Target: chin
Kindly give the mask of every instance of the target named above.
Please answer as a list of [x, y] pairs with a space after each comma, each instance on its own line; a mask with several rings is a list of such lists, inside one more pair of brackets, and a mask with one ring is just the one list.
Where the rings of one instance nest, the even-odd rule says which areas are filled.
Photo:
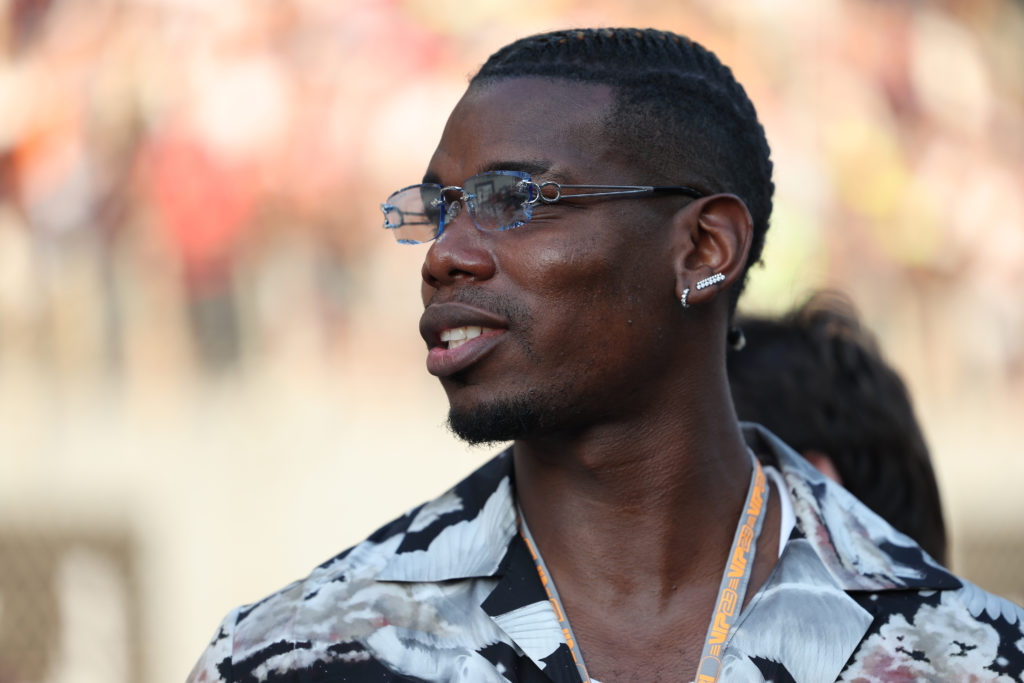
[[458, 438], [472, 445], [487, 444], [515, 440], [522, 437], [531, 431], [528, 424], [530, 417], [523, 415], [521, 410], [509, 405], [493, 404], [480, 409], [465, 411], [452, 408], [448, 416], [448, 427]]
[[528, 395], [497, 399], [475, 404], [469, 407], [452, 405], [448, 417], [448, 428], [459, 438], [474, 445], [509, 441], [519, 439], [544, 431], [543, 413], [538, 409], [538, 402]]
[[475, 445], [542, 437], [570, 431], [586, 422], [586, 412], [582, 407], [584, 403], [565, 387], [558, 388], [546, 387], [543, 392], [535, 388], [518, 393], [472, 401], [460, 401], [450, 395], [450, 408], [448, 418], [449, 429], [462, 440]]

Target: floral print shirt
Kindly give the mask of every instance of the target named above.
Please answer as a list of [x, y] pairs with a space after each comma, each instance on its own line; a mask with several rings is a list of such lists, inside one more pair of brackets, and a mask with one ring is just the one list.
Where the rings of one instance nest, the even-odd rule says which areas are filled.
[[[517, 531], [511, 454], [505, 451], [440, 497], [415, 509], [320, 566], [307, 577], [258, 602], [229, 612], [189, 677], [189, 683], [303, 683], [347, 681], [579, 683], [579, 675], [529, 553]], [[724, 648], [721, 682], [1024, 681], [1024, 609], [988, 593], [943, 569], [914, 543], [821, 474], [763, 428], [747, 424], [744, 435], [760, 460], [782, 472], [797, 520], [773, 573], [744, 609]]]

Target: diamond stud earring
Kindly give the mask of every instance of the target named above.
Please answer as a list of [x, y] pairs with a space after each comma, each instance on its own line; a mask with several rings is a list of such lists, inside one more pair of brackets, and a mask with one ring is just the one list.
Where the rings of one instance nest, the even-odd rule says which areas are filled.
[[719, 283], [725, 280], [725, 276], [721, 273], [717, 273], [713, 275], [698, 281], [695, 286], [698, 291], [708, 287]]

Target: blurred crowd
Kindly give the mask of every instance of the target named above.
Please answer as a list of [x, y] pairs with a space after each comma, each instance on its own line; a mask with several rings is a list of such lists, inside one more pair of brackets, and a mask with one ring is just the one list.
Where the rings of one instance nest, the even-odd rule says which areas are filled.
[[[236, 364], [247, 349], [293, 321], [293, 309], [310, 308], [328, 340], [343, 328], [349, 288], [348, 270], [372, 234], [374, 197], [363, 176], [369, 123], [396, 83], [397, 70], [406, 80], [435, 69], [443, 42], [407, 23], [399, 6], [327, 2], [128, 2], [120, 0], [13, 0], [6, 3], [0, 89], [0, 356], [73, 375], [85, 371], [148, 373], [171, 363], [174, 371], [216, 373]], [[174, 351], [183, 338], [191, 340], [184, 356]]]
[[[423, 129], [424, 89], [457, 89], [472, 66], [465, 60], [508, 34], [539, 28], [507, 17], [497, 4], [451, 13], [445, 3], [328, 1], [6, 0], [0, 46], [0, 362], [27, 364], [61, 373], [220, 372], [273, 343], [277, 330], [294, 325], [314, 326], [327, 358], [345, 333], [346, 313], [360, 281], [351, 271], [380, 239], [374, 207], [392, 184], [416, 181], [423, 158], [409, 158], [408, 137]], [[809, 9], [799, 3], [688, 3], [686, 7], [589, 13], [582, 2], [556, 2], [547, 7], [560, 21], [658, 20], [715, 45], [753, 93], [776, 153], [780, 192], [765, 277], [750, 299], [754, 307], [784, 308], [794, 282], [843, 286], [914, 347], [926, 339], [936, 356], [963, 358], [962, 371], [1024, 381], [1024, 172], [1023, 10], [1017, 2], [886, 2], [831, 0]], [[944, 378], [949, 390], [965, 381], [954, 373]]]
[[[902, 338], [904, 356], [922, 355], [921, 365], [907, 369], [936, 379], [925, 388], [934, 393], [955, 393], [971, 387], [982, 392], [1024, 387], [1024, 102], [1024, 15], [1021, 3], [955, 3], [857, 3], [849, 5], [850, 21], [844, 23], [843, 58], [832, 73], [840, 85], [822, 83], [821, 98], [826, 125], [822, 142], [831, 188], [825, 198], [826, 250], [830, 281], [851, 291], [866, 306], [878, 311], [875, 322], [887, 336]], [[1001, 386], [986, 384], [993, 375], [1008, 384]]]

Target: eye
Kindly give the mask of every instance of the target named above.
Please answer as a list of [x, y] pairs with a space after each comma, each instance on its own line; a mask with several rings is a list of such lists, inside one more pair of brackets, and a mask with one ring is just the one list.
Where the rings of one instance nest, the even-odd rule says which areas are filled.
[[528, 221], [531, 207], [528, 203], [532, 196], [531, 183], [524, 179], [522, 173], [497, 171], [479, 175], [467, 180], [465, 185], [474, 219], [480, 229], [490, 231], [502, 231], [519, 227]]

